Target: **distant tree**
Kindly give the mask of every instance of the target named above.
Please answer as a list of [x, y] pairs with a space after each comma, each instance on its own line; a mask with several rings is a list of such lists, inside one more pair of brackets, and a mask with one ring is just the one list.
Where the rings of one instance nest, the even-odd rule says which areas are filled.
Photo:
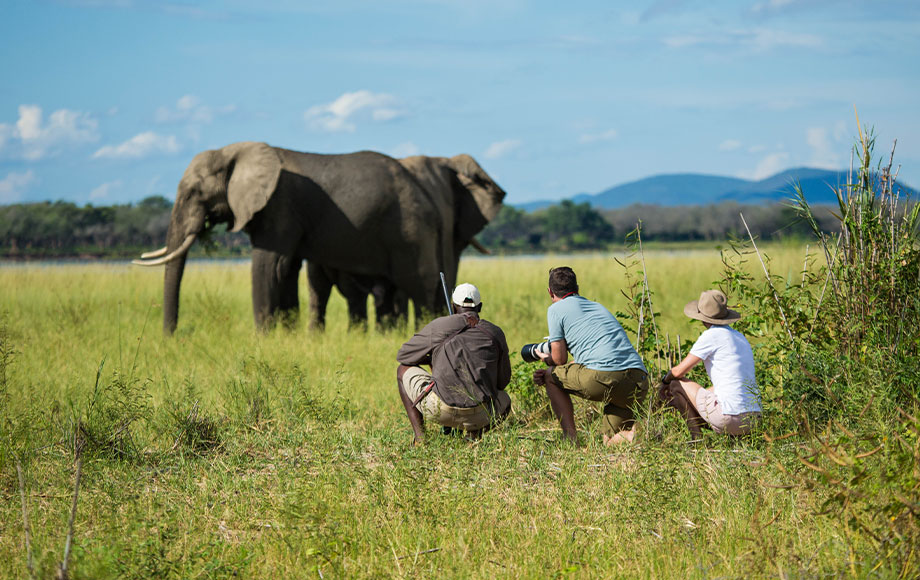
[[[748, 237], [740, 216], [743, 214], [752, 234], [761, 239], [769, 240], [812, 236], [808, 226], [799, 218], [794, 209], [785, 204], [761, 205], [742, 205], [732, 201], [720, 203], [702, 206], [662, 206], [637, 204], [614, 210], [603, 210], [602, 215], [613, 224], [618, 239], [636, 227], [637, 223], [642, 220], [643, 239], [664, 241], [721, 240], [730, 236]], [[834, 225], [830, 206], [815, 206], [815, 214], [819, 224], [828, 232]]]
[[131, 251], [135, 248], [146, 248], [162, 244], [167, 230], [171, 203], [163, 197], [149, 197], [136, 206], [128, 205], [103, 206], [97, 207], [87, 205], [81, 208], [72, 203], [63, 201], [13, 205], [0, 207], [0, 252], [7, 255], [76, 255], [86, 253], [106, 254]]
[[562, 251], [593, 249], [604, 247], [615, 240], [614, 227], [598, 212], [591, 207], [587, 202], [579, 204], [566, 200], [557, 205], [535, 212], [535, 217], [541, 220], [544, 244], [547, 249]]
[[500, 250], [517, 252], [528, 251], [539, 251], [541, 247], [542, 234], [536, 217], [526, 212], [508, 205], [503, 205], [499, 213], [478, 236], [479, 241], [489, 248]]
[[173, 203], [168, 199], [159, 195], [153, 195], [145, 198], [138, 203], [136, 207], [147, 210], [171, 210]]

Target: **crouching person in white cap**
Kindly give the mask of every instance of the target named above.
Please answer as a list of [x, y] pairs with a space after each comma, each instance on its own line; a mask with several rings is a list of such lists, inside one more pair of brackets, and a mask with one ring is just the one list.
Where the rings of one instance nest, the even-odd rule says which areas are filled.
[[[399, 391], [414, 432], [414, 444], [421, 444], [424, 440], [424, 423], [426, 419], [449, 429], [464, 429], [470, 438], [479, 438], [483, 431], [497, 424], [507, 416], [511, 408], [510, 396], [503, 391], [512, 377], [508, 348], [504, 334], [498, 326], [479, 317], [482, 306], [479, 290], [471, 284], [465, 283], [457, 286], [452, 295], [455, 313], [435, 319], [402, 345], [397, 354], [398, 367], [397, 372]], [[425, 370], [419, 365], [429, 365], [431, 372]]]

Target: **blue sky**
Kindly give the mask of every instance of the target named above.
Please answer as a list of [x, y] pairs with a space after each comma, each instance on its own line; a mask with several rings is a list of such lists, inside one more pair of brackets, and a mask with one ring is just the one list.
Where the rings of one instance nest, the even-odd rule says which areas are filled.
[[252, 1], [6, 0], [0, 9], [0, 203], [63, 199], [97, 205], [134, 202], [154, 193], [172, 198], [185, 166], [197, 152], [243, 140], [258, 140], [297, 150], [328, 153], [373, 149], [396, 156], [472, 154], [507, 191], [510, 204], [589, 193], [655, 174], [687, 172], [761, 178], [791, 167], [845, 168], [856, 133], [855, 107], [863, 124], [876, 128], [879, 154], [887, 155], [895, 138], [901, 182], [920, 187], [920, 3], [913, 0], [688, 0], [544, 2], [521, 0]]

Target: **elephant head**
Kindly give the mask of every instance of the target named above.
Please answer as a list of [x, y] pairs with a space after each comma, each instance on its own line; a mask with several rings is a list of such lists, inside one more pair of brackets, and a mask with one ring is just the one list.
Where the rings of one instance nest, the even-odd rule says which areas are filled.
[[450, 158], [415, 156], [399, 160], [430, 194], [444, 216], [451, 216], [452, 220], [445, 220], [445, 224], [452, 224], [452, 255], [447, 264], [452, 266], [450, 273], [452, 284], [455, 280], [456, 270], [460, 255], [467, 245], [472, 244], [482, 251], [481, 246], [473, 239], [499, 212], [506, 193], [469, 154], [460, 154]]
[[276, 189], [281, 171], [282, 161], [275, 149], [263, 143], [240, 142], [219, 149], [202, 152], [194, 157], [180, 180], [167, 234], [167, 245], [160, 250], [142, 255], [142, 260], [134, 260], [135, 264], [150, 266], [166, 264], [164, 287], [164, 332], [171, 334], [176, 328], [178, 317], [179, 291], [187, 254], [195, 239], [205, 230], [219, 223], [229, 223], [234, 232], [244, 229], [255, 214], [265, 206]]

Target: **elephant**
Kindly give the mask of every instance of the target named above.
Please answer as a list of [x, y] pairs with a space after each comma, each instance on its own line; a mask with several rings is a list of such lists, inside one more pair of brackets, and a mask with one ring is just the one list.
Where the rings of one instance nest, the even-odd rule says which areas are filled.
[[[337, 288], [342, 295], [346, 299], [350, 328], [367, 328], [367, 297], [372, 295], [377, 329], [385, 330], [407, 322], [408, 314], [408, 301], [406, 295], [386, 279], [361, 276], [337, 270], [310, 262], [307, 266], [307, 275], [309, 294], [310, 324], [311, 328], [322, 330], [325, 326], [325, 316], [327, 304], [333, 287]], [[470, 245], [483, 255], [492, 253], [473, 238]]]
[[[246, 231], [252, 244], [252, 302], [256, 328], [267, 331], [278, 319], [294, 320], [299, 312], [298, 277], [304, 260], [362, 276], [388, 280], [415, 303], [417, 318], [438, 312], [441, 293], [439, 272], [448, 273], [452, 285], [458, 252], [454, 246], [457, 211], [444, 200], [436, 199], [400, 161], [373, 151], [331, 155], [299, 152], [255, 142], [240, 142], [200, 153], [193, 158], [179, 182], [164, 249], [144, 254], [135, 263], [146, 266], [165, 265], [163, 313], [164, 333], [173, 334], [178, 324], [179, 292], [189, 248], [200, 235], [216, 224], [229, 223], [231, 231]], [[481, 202], [462, 210], [468, 224], [485, 223], [497, 213], [505, 192], [491, 183], [472, 177], [470, 196]], [[476, 164], [468, 157], [464, 164]]]
[[[489, 192], [502, 190], [469, 155], [459, 155], [451, 158], [419, 156], [406, 157], [398, 160], [439, 203], [446, 214], [453, 207], [453, 238], [454, 258], [444, 275], [449, 279], [455, 280], [461, 252], [469, 245], [486, 254], [491, 253], [474, 238], [500, 210], [500, 205], [491, 205], [498, 196], [485, 197], [476, 191], [484, 186]], [[367, 317], [367, 295], [373, 294], [378, 326], [387, 326], [407, 316], [406, 295], [385, 278], [370, 278], [318, 264], [308, 263], [307, 277], [310, 296], [311, 327], [324, 328], [326, 305], [333, 286], [337, 287], [348, 303], [350, 326], [365, 325]]]
[[366, 329], [368, 316], [367, 307], [367, 295], [373, 296], [377, 328], [389, 328], [400, 322], [406, 322], [408, 314], [408, 298], [385, 278], [377, 278], [352, 274], [324, 266], [315, 262], [307, 262], [307, 277], [309, 290], [310, 328], [321, 330], [325, 328], [325, 316], [327, 304], [333, 287], [337, 287], [347, 302], [350, 328], [360, 327]]

